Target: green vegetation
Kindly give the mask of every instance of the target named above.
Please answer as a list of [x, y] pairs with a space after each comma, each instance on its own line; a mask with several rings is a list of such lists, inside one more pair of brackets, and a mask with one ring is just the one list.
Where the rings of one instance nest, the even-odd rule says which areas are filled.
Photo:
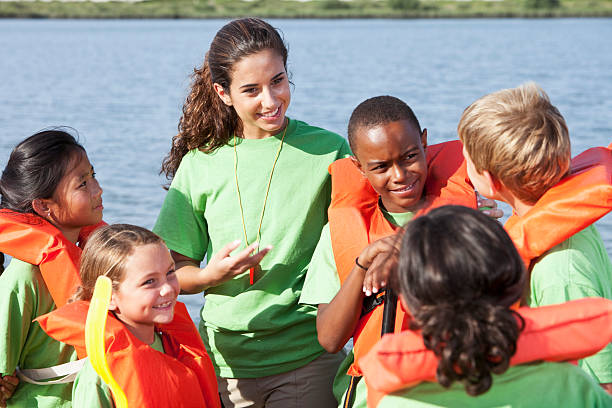
[[132, 3], [116, 1], [104, 2], [19, 1], [0, 2], [0, 17], [9, 18], [223, 18], [249, 16], [295, 18], [463, 18], [486, 17], [612, 17], [612, 0], [509, 0], [487, 1], [480, 0], [464, 1], [432, 0], [314, 0], [303, 2], [292, 0], [146, 0]]

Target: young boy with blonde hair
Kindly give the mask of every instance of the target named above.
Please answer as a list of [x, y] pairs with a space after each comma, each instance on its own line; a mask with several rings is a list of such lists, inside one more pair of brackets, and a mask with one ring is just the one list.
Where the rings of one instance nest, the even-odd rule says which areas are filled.
[[[561, 200], [589, 201], [576, 193], [575, 197], [563, 184], [570, 178], [571, 157], [569, 133], [564, 118], [556, 107], [552, 105], [546, 93], [534, 83], [527, 83], [516, 88], [501, 90], [478, 99], [465, 110], [458, 126], [459, 137], [463, 143], [468, 175], [474, 186], [483, 196], [506, 202], [512, 206], [517, 220], [532, 216], [535, 211], [550, 213], [550, 221], [557, 217], [553, 205]], [[588, 223], [585, 228], [545, 249], [541, 255], [531, 261], [530, 292], [528, 302], [532, 307], [554, 304], [585, 297], [600, 297], [612, 299], [612, 265], [597, 229]], [[594, 356], [579, 361], [579, 365], [608, 391], [612, 393], [612, 343]], [[549, 234], [558, 234], [556, 222], [550, 222], [550, 230], [547, 224], [539, 224], [536, 240], [551, 241]], [[603, 206], [602, 215], [610, 211], [610, 200], [603, 197]], [[603, 148], [608, 153], [602, 156], [609, 172], [610, 150]], [[577, 210], [565, 218], [575, 217], [578, 224], [583, 214]], [[605, 176], [601, 184], [609, 192], [610, 176]], [[515, 239], [517, 246], [524, 245]], [[528, 239], [534, 241], [533, 233]]]

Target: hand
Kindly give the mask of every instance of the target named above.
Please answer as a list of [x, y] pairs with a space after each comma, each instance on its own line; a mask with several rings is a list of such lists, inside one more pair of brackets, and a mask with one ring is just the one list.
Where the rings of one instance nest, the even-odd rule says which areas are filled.
[[270, 250], [273, 246], [268, 246], [253, 255], [250, 254], [258, 248], [258, 243], [253, 243], [237, 254], [233, 256], [229, 255], [240, 245], [241, 241], [238, 240], [231, 243], [227, 244], [212, 257], [206, 267], [202, 271], [206, 273], [212, 284], [208, 286], [215, 286], [229, 280], [238, 275], [242, 274], [250, 268], [258, 265], [263, 258]]
[[19, 379], [16, 377], [15, 372], [11, 375], [0, 376], [0, 407], [6, 407], [6, 402], [13, 394], [16, 388], [19, 383]]
[[399, 251], [402, 235], [399, 233], [377, 240], [364, 249], [358, 258], [358, 263], [367, 269], [363, 283], [363, 292], [368, 296], [377, 292], [387, 284], [390, 273], [396, 268], [399, 257]]
[[482, 196], [476, 191], [477, 200], [477, 204], [478, 210], [494, 219], [498, 219], [504, 216], [503, 210], [497, 208], [497, 202], [494, 200], [486, 198]]

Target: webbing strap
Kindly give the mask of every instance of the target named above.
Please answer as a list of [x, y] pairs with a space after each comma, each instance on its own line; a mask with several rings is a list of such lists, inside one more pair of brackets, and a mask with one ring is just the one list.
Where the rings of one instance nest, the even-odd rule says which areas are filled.
[[[16, 373], [20, 380], [31, 384], [42, 385], [56, 384], [73, 382], [80, 370], [88, 359], [88, 358], [82, 359], [55, 366], [45, 368], [33, 369], [21, 369], [17, 366]], [[50, 379], [55, 378], [55, 380]]]
[[356, 390], [357, 385], [362, 378], [361, 376], [351, 376], [350, 382], [347, 391], [345, 395], [345, 399], [342, 408], [352, 408], [355, 402]]

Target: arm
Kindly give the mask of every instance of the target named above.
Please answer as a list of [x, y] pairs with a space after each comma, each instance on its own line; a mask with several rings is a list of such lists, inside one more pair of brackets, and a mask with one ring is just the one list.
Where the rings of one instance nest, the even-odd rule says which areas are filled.
[[612, 383], [601, 383], [600, 386], [607, 392], [612, 395]]
[[318, 309], [316, 323], [318, 340], [322, 347], [327, 351], [331, 353], [335, 353], [342, 349], [342, 348], [351, 337], [357, 325], [360, 315], [364, 295], [362, 290], [365, 273], [364, 269], [355, 266], [341, 287], [338, 293], [329, 304], [319, 304]]
[[360, 317], [364, 295], [364, 278], [371, 268], [378, 268], [381, 259], [386, 258], [386, 254], [394, 248], [395, 236], [384, 238], [374, 242], [364, 249], [357, 259], [362, 267], [355, 265], [347, 278], [343, 283], [338, 293], [329, 304], [319, 304], [316, 323], [319, 343], [329, 352], [334, 353], [340, 350], [353, 334]]
[[233, 256], [229, 255], [239, 246], [240, 241], [235, 241], [226, 245], [210, 259], [210, 261], [204, 268], [200, 268], [200, 262], [171, 250], [171, 254], [175, 262], [176, 271], [182, 293], [192, 294], [201, 292], [206, 289], [220, 284], [231, 279], [236, 276], [242, 274], [250, 268], [256, 266], [270, 250], [272, 246], [268, 246], [254, 255], [250, 255], [257, 247], [257, 243], [250, 245], [242, 251]]

